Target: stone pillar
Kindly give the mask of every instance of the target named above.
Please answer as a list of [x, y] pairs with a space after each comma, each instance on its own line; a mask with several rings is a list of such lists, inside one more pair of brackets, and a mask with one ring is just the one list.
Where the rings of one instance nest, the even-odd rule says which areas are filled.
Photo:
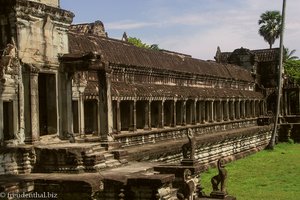
[[230, 110], [231, 114], [230, 120], [231, 118], [231, 120], [235, 120], [235, 115], [234, 104], [234, 100], [232, 100], [230, 104], [231, 104], [231, 110], [230, 108], [231, 112]]
[[158, 119], [158, 128], [164, 128], [164, 102], [162, 99], [161, 103], [158, 104], [158, 116], [159, 114]]
[[67, 73], [59, 72], [58, 77], [58, 90], [59, 96], [58, 94], [59, 120], [59, 135], [62, 139], [67, 137], [67, 133], [73, 133], [73, 124], [72, 103], [72, 75]]
[[[20, 139], [20, 137], [22, 136], [18, 135], [19, 129], [19, 125], [18, 121], [19, 122], [18, 118], [19, 118], [18, 106], [18, 102], [19, 101], [15, 100], [13, 102], [13, 133], [15, 137], [15, 139]], [[18, 142], [20, 142], [19, 140]]]
[[[4, 135], [3, 131], [4, 127], [3, 116], [3, 101], [1, 96], [0, 98], [0, 141], [3, 141], [4, 139]], [[2, 145], [0, 142], [0, 146]], [[1, 87], [0, 90], [2, 89]]]
[[200, 123], [202, 122], [202, 114], [201, 105], [201, 101], [198, 101], [198, 116], [197, 120], [198, 118], [197, 122]]
[[224, 121], [224, 111], [223, 113], [224, 110], [222, 100], [220, 100], [218, 104], [219, 104], [219, 109], [218, 107], [219, 111], [219, 121], [222, 122]]
[[133, 132], [137, 130], [136, 125], [136, 102], [135, 100], [131, 102], [130, 103], [130, 111], [129, 115], [130, 119], [130, 124], [129, 131], [132, 131]]
[[229, 102], [228, 98], [225, 102], [225, 106], [224, 104], [225, 107], [224, 112], [225, 110], [224, 116], [224, 120], [227, 121], [229, 120]]
[[149, 110], [150, 108], [149, 101], [147, 102], [145, 102], [144, 107], [144, 111], [145, 111], [144, 115], [145, 119], [144, 130], [150, 130], [149, 119], [150, 115], [149, 117]]
[[182, 116], [181, 114], [182, 120], [182, 126], [185, 126], [186, 124], [186, 101], [183, 101], [182, 104], [182, 108], [181, 106], [182, 110]]
[[197, 102], [198, 101], [194, 100], [192, 108], [192, 124], [196, 125], [195, 124], [197, 123], [196, 115], [197, 111], [196, 113], [197, 107]]
[[110, 136], [113, 131], [113, 123], [112, 108], [111, 87], [111, 75], [109, 71], [104, 70], [100, 70], [98, 71], [99, 89], [99, 114], [100, 118], [97, 120], [101, 121], [99, 122], [100, 126], [100, 137], [103, 142], [110, 141], [114, 140]]
[[241, 100], [239, 100], [237, 101], [236, 112], [237, 110], [236, 118], [239, 119], [241, 118], [240, 108], [241, 106]]
[[174, 100], [172, 104], [171, 102], [171, 110], [170, 108], [171, 116], [171, 127], [176, 127], [176, 100]]
[[209, 103], [210, 111], [209, 110], [210, 114], [210, 117], [209, 122], [214, 122], [214, 102], [212, 99]]
[[152, 121], [150, 120], [152, 120], [151, 115], [151, 103], [153, 102], [149, 101], [148, 104], [148, 111], [149, 109], [148, 116], [148, 126], [150, 131], [152, 128], [152, 124], [151, 126]]
[[38, 70], [36, 70], [33, 68], [29, 69], [31, 70], [29, 74], [29, 99], [30, 105], [29, 103], [30, 120], [29, 125], [30, 123], [30, 127], [28, 127], [28, 134], [27, 134], [25, 139], [25, 143], [32, 143], [39, 140], [39, 105], [38, 86]]
[[117, 125], [116, 123], [117, 127], [117, 133], [120, 133], [122, 129], [121, 124], [121, 112], [120, 105], [120, 101], [118, 98], [116, 106], [117, 106], [116, 110], [117, 109], [116, 115]]
[[83, 93], [79, 91], [78, 108], [78, 127], [80, 136], [85, 136], [85, 128], [84, 117], [85, 119], [84, 112], [84, 106]]

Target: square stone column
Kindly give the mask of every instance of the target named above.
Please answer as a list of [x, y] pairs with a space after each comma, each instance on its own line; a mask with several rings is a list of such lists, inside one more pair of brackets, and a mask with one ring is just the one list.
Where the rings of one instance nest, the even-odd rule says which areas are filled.
[[185, 126], [186, 124], [186, 101], [183, 101], [181, 107], [182, 105], [181, 109], [181, 113], [182, 121], [181, 120], [182, 124], [180, 125]]
[[218, 103], [219, 107], [218, 105], [219, 115], [219, 120], [217, 121], [222, 122], [224, 121], [224, 115], [223, 111], [224, 111], [222, 100], [221, 99]]
[[98, 110], [99, 108], [99, 115], [100, 133], [100, 137], [103, 142], [112, 141], [114, 140], [111, 136], [111, 135], [113, 131], [113, 123], [112, 108], [111, 87], [111, 75], [109, 71], [109, 70], [104, 69], [106, 70], [98, 70], [99, 90], [99, 105]]
[[136, 101], [134, 100], [135, 101], [131, 101], [130, 104], [130, 111], [129, 115], [130, 119], [129, 122], [130, 120], [129, 124], [130, 123], [129, 131], [133, 132], [137, 130], [136, 125]]
[[19, 119], [18, 121], [19, 115], [18, 106], [18, 102], [15, 98], [15, 100], [13, 100], [13, 133], [15, 137], [15, 139], [18, 139], [22, 137], [23, 136], [18, 135], [19, 129]]
[[121, 115], [120, 104], [120, 100], [117, 100], [117, 105], [116, 103], [117, 107], [116, 109], [117, 109], [116, 115], [118, 116], [116, 116], [117, 124], [117, 133], [120, 133], [122, 129], [121, 124]]
[[237, 113], [236, 114], [236, 118], [239, 119], [241, 118], [240, 109], [240, 105], [241, 101], [239, 100], [237, 100], [237, 105], [236, 109]]
[[160, 101], [162, 102], [158, 104], [158, 116], [159, 114], [158, 119], [158, 127], [160, 128], [164, 128], [164, 101]]
[[192, 114], [192, 123], [194, 126], [197, 122], [196, 116], [197, 104], [197, 100], [194, 100], [194, 101], [191, 107], [193, 108], [191, 108], [192, 110], [191, 109]]
[[29, 95], [27, 104], [28, 108], [27, 111], [29, 112], [28, 115], [30, 115], [30, 119], [27, 119], [27, 124], [28, 126], [26, 132], [25, 139], [25, 143], [26, 143], [30, 144], [39, 140], [39, 135], [40, 131], [39, 124], [39, 105], [38, 84], [38, 70], [32, 67], [31, 66], [29, 74], [28, 86], [27, 91], [28, 89], [28, 94]]
[[73, 123], [72, 102], [72, 74], [62, 73], [64, 72], [59, 72], [58, 77], [58, 88], [59, 96], [58, 94], [59, 114], [59, 135], [61, 139], [66, 138], [68, 133], [71, 134], [73, 133]]
[[172, 117], [171, 115], [172, 118], [171, 119], [172, 123], [171, 121], [171, 127], [176, 127], [176, 100], [174, 100], [172, 104], [171, 102], [171, 110], [170, 110]]
[[209, 103], [209, 109], [210, 115], [209, 122], [214, 122], [214, 102], [212, 99]]
[[85, 120], [84, 111], [84, 106], [83, 93], [79, 92], [78, 107], [78, 118], [79, 132], [80, 136], [84, 136], [85, 134], [85, 125], [84, 118]]
[[151, 117], [150, 101], [146, 102], [145, 102], [144, 106], [146, 107], [144, 107], [145, 113], [144, 112], [145, 121], [144, 130], [151, 130], [151, 121], [149, 124], [149, 121]]

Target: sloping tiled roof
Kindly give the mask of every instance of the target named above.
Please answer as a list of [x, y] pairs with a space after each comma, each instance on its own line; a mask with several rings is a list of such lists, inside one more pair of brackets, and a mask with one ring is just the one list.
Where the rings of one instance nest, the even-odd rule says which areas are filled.
[[250, 72], [238, 66], [226, 64], [221, 64], [210, 61], [205, 61], [184, 56], [174, 55], [157, 51], [137, 47], [125, 42], [105, 37], [101, 37], [92, 35], [76, 33], [69, 31], [69, 44], [70, 54], [76, 54], [92, 52], [97, 52], [103, 56], [103, 59], [112, 64], [127, 66], [152, 68], [175, 71], [179, 72], [196, 74], [224, 78], [254, 82]]
[[[266, 49], [250, 50], [250, 52], [257, 56], [258, 62], [268, 62], [277, 61], [279, 58], [279, 48], [275, 48], [271, 49]], [[222, 63], [228, 63], [228, 60], [232, 53], [233, 52], [221, 52], [219, 56], [221, 64]]]
[[165, 85], [143, 84], [130, 84], [122, 82], [112, 82], [112, 96], [115, 97], [136, 97], [134, 96], [141, 97], [166, 97], [174, 98], [172, 97], [183, 98], [218, 98], [216, 97], [223, 98], [263, 98], [262, 94], [258, 92], [241, 90], [230, 89], [218, 88], [200, 88], [196, 87], [176, 86]]

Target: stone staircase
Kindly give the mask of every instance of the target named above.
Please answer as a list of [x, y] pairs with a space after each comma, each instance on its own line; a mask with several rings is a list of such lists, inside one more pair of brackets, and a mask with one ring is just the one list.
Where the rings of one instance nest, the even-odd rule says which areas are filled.
[[[37, 157], [37, 162], [34, 168], [34, 172], [41, 173], [73, 173], [94, 172], [98, 172], [106, 169], [118, 167], [124, 165], [128, 163], [125, 157], [127, 154], [120, 150], [108, 150], [99, 143], [84, 143], [78, 144], [74, 143], [74, 144], [59, 145], [45, 146], [36, 147]], [[118, 153], [121, 151], [123, 153]]]
[[104, 169], [106, 169], [118, 167], [124, 165], [128, 163], [126, 159], [120, 159], [116, 158], [115, 153], [117, 151], [107, 151], [104, 146], [103, 148], [98, 144], [94, 146], [91, 149], [83, 155], [83, 162], [86, 170], [85, 171], [93, 172], [100, 171]]

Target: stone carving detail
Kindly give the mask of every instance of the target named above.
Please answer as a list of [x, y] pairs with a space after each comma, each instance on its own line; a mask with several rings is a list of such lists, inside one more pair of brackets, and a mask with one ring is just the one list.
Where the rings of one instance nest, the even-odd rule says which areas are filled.
[[88, 81], [87, 79], [88, 75], [88, 72], [77, 72], [74, 74], [74, 78], [73, 81], [74, 79], [74, 84], [78, 86], [78, 87], [81, 86], [86, 86]]
[[[217, 163], [218, 171], [219, 172], [218, 175], [214, 176], [211, 180], [213, 191], [219, 191], [226, 194], [227, 193], [226, 190], [227, 171], [225, 168], [225, 160], [221, 158], [220, 158]], [[220, 184], [220, 188], [219, 190], [219, 186]]]
[[181, 191], [177, 193], [177, 198], [180, 199], [184, 200], [187, 199], [194, 199], [195, 194], [197, 187], [198, 182], [196, 181], [196, 177], [194, 178], [192, 173], [191, 170], [187, 169], [184, 170], [183, 178], [184, 184], [182, 189], [179, 190]]
[[2, 82], [6, 82], [6, 79], [8, 79], [8, 76], [6, 75], [11, 75], [13, 76], [18, 75], [19, 71], [19, 61], [17, 57], [16, 49], [15, 45], [11, 44], [8, 44], [6, 48], [4, 50], [2, 56], [0, 60], [0, 78]]
[[[187, 135], [189, 142], [187, 143], [182, 146], [183, 158], [185, 159], [189, 159], [193, 160], [195, 156], [195, 139], [193, 131], [190, 127], [187, 132]], [[188, 154], [189, 152], [189, 156]]]

